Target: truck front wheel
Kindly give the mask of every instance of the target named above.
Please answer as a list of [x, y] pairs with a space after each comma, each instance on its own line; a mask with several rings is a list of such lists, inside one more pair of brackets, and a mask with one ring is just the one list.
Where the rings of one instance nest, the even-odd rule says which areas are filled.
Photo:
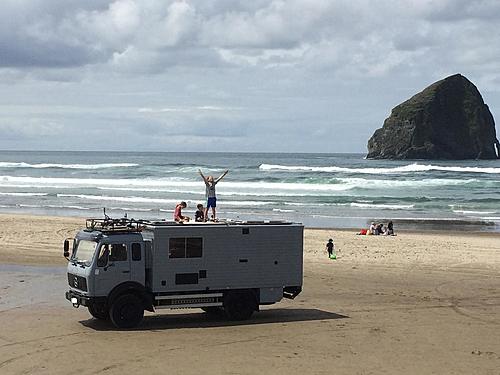
[[231, 292], [226, 295], [224, 302], [224, 310], [228, 318], [232, 320], [245, 320], [250, 318], [253, 313], [256, 309], [255, 299], [252, 293], [242, 292]]
[[110, 315], [112, 323], [118, 328], [132, 328], [138, 326], [142, 320], [144, 315], [144, 307], [141, 300], [136, 295], [132, 294], [124, 294], [116, 299], [113, 303], [111, 308]]
[[109, 318], [109, 312], [107, 308], [106, 304], [96, 303], [88, 305], [88, 309], [89, 313], [95, 318], [101, 320], [108, 320]]

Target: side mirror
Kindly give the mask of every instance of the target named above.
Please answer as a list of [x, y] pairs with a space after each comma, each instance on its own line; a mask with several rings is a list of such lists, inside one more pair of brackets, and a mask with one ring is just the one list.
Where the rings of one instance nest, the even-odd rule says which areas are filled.
[[67, 259], [69, 259], [70, 254], [69, 249], [69, 241], [67, 238], [64, 242], [64, 249], [63, 256]]

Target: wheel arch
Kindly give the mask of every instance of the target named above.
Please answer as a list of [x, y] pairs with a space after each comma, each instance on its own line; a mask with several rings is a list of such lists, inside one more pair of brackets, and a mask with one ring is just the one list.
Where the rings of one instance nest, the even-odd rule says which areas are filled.
[[153, 312], [154, 311], [153, 302], [153, 297], [149, 291], [141, 284], [137, 282], [132, 281], [128, 281], [118, 285], [109, 293], [108, 298], [108, 306], [111, 306], [118, 297], [122, 295], [131, 293], [136, 295], [140, 298], [143, 303], [145, 310]]

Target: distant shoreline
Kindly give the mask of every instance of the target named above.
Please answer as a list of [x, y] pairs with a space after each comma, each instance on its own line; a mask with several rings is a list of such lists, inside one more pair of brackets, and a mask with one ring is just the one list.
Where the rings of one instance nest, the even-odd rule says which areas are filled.
[[[500, 227], [492, 223], [486, 226], [480, 222], [476, 222], [464, 220], [444, 219], [438, 219], [434, 221], [426, 219], [423, 220], [419, 219], [410, 220], [406, 219], [393, 219], [396, 233], [409, 233], [413, 234], [420, 233], [459, 233], [465, 235], [487, 235], [500, 236]], [[37, 213], [20, 213], [0, 211], [0, 219], [5, 219], [10, 217], [25, 218], [28, 220], [33, 217], [38, 219], [59, 220], [80, 221], [83, 228], [85, 225], [85, 219], [93, 217], [101, 217], [99, 216], [77, 216], [49, 215]], [[338, 226], [330, 226], [304, 225], [305, 230], [322, 231], [334, 231], [358, 233], [364, 226], [355, 227], [351, 226], [346, 227]], [[379, 219], [372, 221], [386, 224], [389, 219]], [[156, 219], [161, 220], [165, 219], [165, 217]], [[371, 220], [367, 219], [367, 224]], [[137, 216], [136, 219], [141, 219]]]

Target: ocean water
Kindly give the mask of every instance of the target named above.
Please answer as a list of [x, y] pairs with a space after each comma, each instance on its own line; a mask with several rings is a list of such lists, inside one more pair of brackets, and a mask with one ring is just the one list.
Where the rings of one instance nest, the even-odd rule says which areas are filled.
[[363, 228], [371, 221], [385, 221], [392, 219], [397, 227], [420, 228], [454, 228], [488, 231], [500, 231], [500, 161], [407, 161], [365, 160], [363, 154], [163, 153], [103, 152], [30, 152], [0, 151], [0, 212], [89, 217], [101, 217], [103, 207], [111, 217], [121, 217], [127, 212], [128, 217], [150, 219], [171, 219], [175, 204], [182, 200], [188, 202], [187, 214], [192, 216], [198, 202], [203, 204], [205, 187], [197, 172], [200, 167], [206, 175], [218, 176], [227, 168], [231, 172], [217, 185], [218, 217], [245, 220], [288, 220], [301, 222], [310, 227], [340, 227]]

